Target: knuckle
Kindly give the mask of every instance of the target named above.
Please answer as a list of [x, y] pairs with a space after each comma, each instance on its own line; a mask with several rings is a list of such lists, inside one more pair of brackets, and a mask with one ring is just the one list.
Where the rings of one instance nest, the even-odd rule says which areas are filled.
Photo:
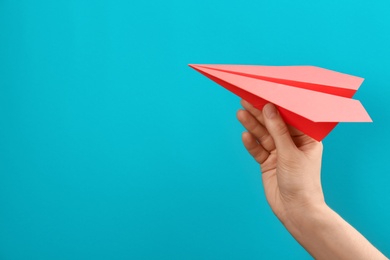
[[274, 129], [274, 133], [279, 136], [283, 136], [289, 134], [289, 131], [286, 125], [282, 122], [278, 122], [277, 124], [276, 122]]
[[273, 140], [270, 134], [266, 133], [265, 133], [259, 138], [259, 142], [263, 144], [267, 144], [271, 142]]
[[263, 164], [266, 159], [268, 158], [268, 154], [267, 154], [263, 152], [264, 153], [260, 153], [256, 156], [254, 158], [259, 164]]
[[264, 136], [263, 129], [259, 124], [254, 124], [252, 130], [255, 135], [259, 140], [260, 142], [260, 139]]
[[248, 129], [249, 131], [253, 133], [257, 130], [258, 126], [254, 120], [252, 120], [252, 117], [250, 121], [249, 119], [247, 123]]

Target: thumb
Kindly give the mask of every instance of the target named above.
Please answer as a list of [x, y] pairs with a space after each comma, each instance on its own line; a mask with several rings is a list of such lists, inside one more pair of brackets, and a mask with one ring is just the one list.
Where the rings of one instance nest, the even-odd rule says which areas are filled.
[[296, 146], [292, 139], [289, 131], [286, 125], [281, 116], [274, 105], [268, 102], [263, 108], [263, 114], [266, 128], [274, 140], [277, 151], [284, 154], [289, 153], [296, 149]]

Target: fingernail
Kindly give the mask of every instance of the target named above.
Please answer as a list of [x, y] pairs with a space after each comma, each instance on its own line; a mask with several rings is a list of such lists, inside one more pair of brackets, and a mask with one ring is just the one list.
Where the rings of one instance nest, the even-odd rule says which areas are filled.
[[263, 109], [265, 116], [270, 119], [275, 118], [277, 114], [277, 112], [276, 108], [273, 104], [269, 103], [265, 105]]

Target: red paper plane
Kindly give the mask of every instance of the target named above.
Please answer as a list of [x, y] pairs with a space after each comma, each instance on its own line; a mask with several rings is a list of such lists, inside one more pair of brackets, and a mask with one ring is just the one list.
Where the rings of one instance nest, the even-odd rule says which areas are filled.
[[249, 102], [260, 110], [266, 103], [274, 103], [285, 121], [316, 140], [320, 141], [340, 122], [373, 122], [360, 102], [351, 98], [365, 79], [313, 66], [259, 66], [237, 65], [200, 65], [190, 64], [189, 66]]

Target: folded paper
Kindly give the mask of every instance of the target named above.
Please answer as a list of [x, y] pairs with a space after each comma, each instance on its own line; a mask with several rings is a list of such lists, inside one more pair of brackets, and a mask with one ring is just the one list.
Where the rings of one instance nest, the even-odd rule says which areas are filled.
[[339, 122], [373, 122], [360, 102], [351, 98], [363, 82], [362, 78], [313, 66], [259, 66], [237, 65], [200, 65], [190, 64], [189, 66], [250, 103], [258, 109], [262, 109], [265, 104], [272, 103], [276, 105], [281, 115], [287, 123], [320, 142]]

